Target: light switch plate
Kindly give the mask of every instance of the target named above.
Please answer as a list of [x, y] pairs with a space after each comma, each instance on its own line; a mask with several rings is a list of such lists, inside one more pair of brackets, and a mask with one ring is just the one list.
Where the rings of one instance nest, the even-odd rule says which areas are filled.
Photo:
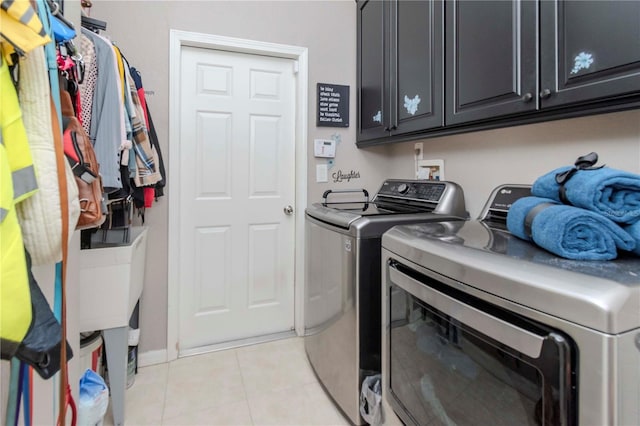
[[328, 182], [328, 169], [327, 164], [318, 164], [316, 167], [316, 182], [320, 183], [323, 182]]
[[421, 142], [417, 143], [415, 143], [414, 148], [414, 154], [415, 160], [423, 160], [423, 143]]

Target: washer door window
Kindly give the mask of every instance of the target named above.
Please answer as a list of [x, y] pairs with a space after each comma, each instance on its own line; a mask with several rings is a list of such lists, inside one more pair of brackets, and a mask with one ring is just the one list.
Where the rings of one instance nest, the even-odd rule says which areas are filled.
[[466, 294], [445, 284], [398, 264], [388, 267], [391, 284], [389, 305], [391, 320], [389, 342], [390, 364], [389, 383], [391, 404], [405, 423], [424, 425], [490, 425], [565, 425], [575, 423], [575, 402], [573, 381], [572, 342], [567, 336]]

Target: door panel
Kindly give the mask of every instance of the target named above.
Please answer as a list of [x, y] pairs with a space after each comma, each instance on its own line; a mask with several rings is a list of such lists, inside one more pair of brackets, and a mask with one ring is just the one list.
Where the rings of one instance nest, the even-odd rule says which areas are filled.
[[294, 324], [294, 236], [295, 216], [286, 215], [283, 210], [286, 205], [295, 205], [295, 80], [293, 60], [240, 53], [184, 47], [182, 51], [180, 91], [180, 250], [179, 352], [183, 353], [203, 346], [291, 330]]
[[[210, 227], [197, 229], [195, 235], [196, 253], [209, 253], [213, 256], [202, 257], [195, 259], [195, 270], [199, 272], [195, 282], [199, 285], [196, 290], [198, 307], [195, 314], [204, 314], [228, 311], [230, 307], [229, 290], [226, 285], [230, 272], [228, 267], [231, 244], [230, 227]], [[223, 279], [212, 282], [207, 281], [206, 276], [222, 276]]]
[[369, 0], [358, 3], [358, 52], [360, 56], [358, 61], [359, 99], [359, 130], [358, 140], [367, 140], [387, 136], [389, 127], [387, 87], [388, 78], [388, 68], [385, 56], [388, 42], [387, 22], [388, 16], [388, 7], [386, 2], [375, 0]]
[[446, 125], [455, 124], [535, 110], [537, 106], [537, 33], [538, 24], [536, 2], [513, 0], [509, 1], [452, 1], [446, 3], [446, 62], [448, 66], [445, 79], [450, 83], [446, 85]]
[[261, 224], [259, 225], [251, 225], [249, 233], [249, 250], [250, 254], [249, 265], [249, 284], [248, 305], [250, 309], [270, 305], [277, 305], [279, 303], [279, 273], [278, 268], [279, 264], [278, 245], [278, 236], [280, 231], [278, 224]]
[[250, 117], [251, 126], [250, 147], [250, 161], [251, 185], [250, 194], [251, 198], [266, 196], [278, 196], [280, 187], [279, 176], [279, 143], [283, 142], [279, 139], [278, 128], [281, 124], [280, 117], [274, 116], [258, 116], [254, 115]]
[[[513, 56], [517, 51], [515, 44], [517, 40], [513, 35], [519, 28], [514, 28], [516, 23], [512, 18], [512, 5], [486, 8], [479, 4], [471, 3], [463, 3], [458, 9], [457, 21], [462, 29], [469, 32], [458, 35], [457, 58], [461, 68], [466, 68], [460, 73], [466, 72], [459, 81], [459, 93], [458, 100], [461, 106], [468, 105], [495, 97], [508, 96], [514, 92], [514, 76], [517, 71], [517, 62]], [[499, 26], [478, 25], [476, 21], [486, 22], [487, 18], [503, 24]], [[490, 85], [478, 84], [478, 80], [483, 81], [491, 81]], [[473, 75], [476, 78], [467, 78]]]
[[[231, 137], [230, 131], [231, 119], [231, 114], [225, 113], [198, 112], [196, 118], [197, 127], [196, 134], [197, 153], [195, 157], [196, 163], [196, 176], [200, 176], [195, 183], [198, 197], [207, 198], [230, 197], [230, 171]], [[204, 135], [218, 135], [214, 140], [204, 140]]]
[[545, 1], [541, 3], [542, 26], [546, 29], [541, 33], [542, 71], [542, 91], [549, 90], [541, 95], [543, 108], [624, 95], [640, 91], [640, 1], [590, 1], [586, 2], [568, 1], [563, 2]]
[[392, 134], [399, 134], [443, 126], [443, 86], [442, 82], [443, 66], [443, 3], [439, 1], [399, 1], [392, 4], [391, 22], [395, 27], [392, 31], [392, 45], [396, 47], [390, 79], [395, 82], [394, 95], [394, 104], [391, 109], [394, 113]]

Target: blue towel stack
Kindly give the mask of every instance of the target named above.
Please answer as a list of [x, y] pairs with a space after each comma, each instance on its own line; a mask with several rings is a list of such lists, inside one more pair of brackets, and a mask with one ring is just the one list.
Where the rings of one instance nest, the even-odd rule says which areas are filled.
[[[640, 220], [640, 175], [605, 167], [597, 169], [578, 170], [564, 183], [566, 196], [571, 205], [592, 211], [604, 216], [618, 223], [631, 224]], [[556, 175], [572, 169], [572, 167], [562, 167], [543, 175], [534, 182], [531, 192], [534, 196], [553, 199], [557, 201], [561, 201], [559, 194], [560, 185], [556, 182]]]
[[[640, 175], [605, 167], [597, 168], [576, 167], [560, 167], [535, 180], [531, 190], [533, 197], [525, 197], [515, 202], [510, 208], [507, 218], [507, 227], [511, 233], [525, 240], [533, 240], [536, 244], [561, 257], [578, 260], [610, 260], [617, 258], [618, 250], [632, 251], [640, 256]], [[556, 176], [571, 171], [570, 177], [564, 181], [564, 201], [560, 194], [561, 185], [557, 181]]]
[[[564, 205], [548, 198], [532, 197], [524, 197], [513, 203], [507, 215], [507, 227], [511, 233], [525, 240], [532, 240], [539, 246], [561, 257], [577, 260], [611, 260], [617, 258], [617, 249], [630, 250], [635, 248], [635, 240], [618, 225], [610, 220], [596, 213], [575, 207]], [[529, 230], [526, 225], [528, 213], [540, 205], [542, 207], [532, 219]]]

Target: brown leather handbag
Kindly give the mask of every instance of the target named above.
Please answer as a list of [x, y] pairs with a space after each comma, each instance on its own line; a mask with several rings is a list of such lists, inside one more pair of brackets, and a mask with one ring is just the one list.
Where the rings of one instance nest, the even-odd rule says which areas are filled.
[[99, 172], [99, 165], [90, 138], [75, 115], [70, 95], [66, 90], [60, 89], [64, 132], [63, 137], [65, 155], [74, 173], [79, 192], [79, 199], [81, 212], [76, 226], [77, 230], [99, 227], [106, 220], [106, 213], [104, 208], [103, 189], [102, 181]]

